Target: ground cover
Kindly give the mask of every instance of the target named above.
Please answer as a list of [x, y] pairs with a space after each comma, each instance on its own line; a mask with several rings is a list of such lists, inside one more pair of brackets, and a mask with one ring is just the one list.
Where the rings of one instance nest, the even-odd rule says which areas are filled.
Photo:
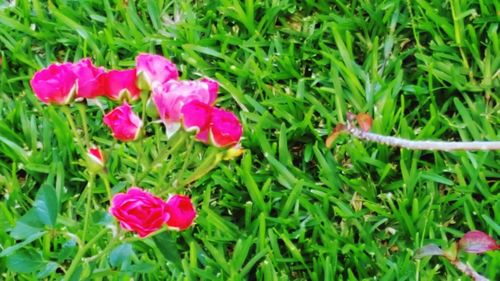
[[[416, 250], [432, 242], [444, 248], [470, 230], [481, 230], [496, 239], [500, 236], [499, 153], [494, 151], [464, 152], [435, 152], [398, 149], [342, 136], [328, 149], [324, 141], [338, 123], [345, 123], [347, 112], [368, 113], [373, 119], [372, 132], [415, 139], [470, 140], [498, 140], [500, 131], [499, 98], [500, 79], [499, 4], [494, 0], [406, 1], [270, 1], [62, 1], [22, 1], [0, 3], [0, 251], [19, 244], [0, 257], [1, 280], [61, 279], [77, 255], [79, 246], [72, 234], [87, 243], [98, 236], [75, 269], [74, 278], [125, 280], [132, 275], [138, 280], [372, 280], [466, 280], [462, 273], [442, 258], [414, 259]], [[173, 185], [180, 170], [187, 170], [206, 155], [201, 144], [166, 159], [157, 171], [149, 168], [162, 146], [169, 144], [165, 138], [148, 139], [142, 145], [115, 143], [101, 118], [113, 105], [104, 103], [105, 109], [76, 105], [68, 108], [78, 128], [84, 127], [80, 112], [85, 107], [90, 140], [105, 150], [107, 172], [96, 178], [94, 192], [88, 197], [88, 178], [66, 114], [57, 107], [44, 105], [35, 97], [29, 83], [34, 72], [54, 62], [75, 61], [89, 56], [95, 64], [112, 70], [134, 67], [136, 54], [143, 52], [161, 54], [175, 62], [182, 79], [214, 78], [221, 84], [217, 105], [236, 112], [244, 128], [242, 146], [245, 150], [241, 157], [221, 162], [213, 171], [179, 189]], [[190, 195], [199, 213], [195, 225], [185, 231], [141, 239], [128, 232], [124, 241], [116, 241], [105, 225], [118, 225], [108, 213], [107, 187], [115, 194], [132, 186]], [[500, 255], [498, 251], [477, 255], [463, 254], [462, 259], [491, 280], [499, 279]], [[47, 208], [47, 225], [35, 225], [26, 214], [35, 207]], [[165, 134], [161, 123], [148, 124], [147, 136]], [[84, 222], [89, 203], [92, 211], [86, 228]], [[95, 257], [109, 246], [109, 255]], [[139, 153], [146, 164], [137, 165]], [[40, 192], [54, 188], [56, 195]], [[174, 247], [181, 258], [176, 261]]]

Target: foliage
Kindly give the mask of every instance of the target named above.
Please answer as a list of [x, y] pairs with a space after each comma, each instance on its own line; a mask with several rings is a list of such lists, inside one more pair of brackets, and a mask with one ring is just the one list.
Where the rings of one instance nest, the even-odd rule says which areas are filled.
[[[500, 48], [498, 20], [499, 4], [494, 0], [408, 1], [296, 1], [292, 0], [142, 1], [38, 1], [18, 0], [15, 5], [0, 4], [0, 251], [1, 280], [60, 279], [74, 258], [83, 258], [85, 262], [74, 271], [81, 277], [121, 279], [131, 276], [148, 280], [208, 279], [213, 280], [353, 280], [370, 279], [393, 280], [438, 279], [457, 280], [462, 274], [450, 264], [440, 264], [434, 259], [413, 260], [415, 250], [433, 242], [442, 246], [473, 228], [497, 237], [500, 233], [499, 152], [433, 152], [400, 150], [347, 138], [336, 140], [344, 143], [327, 150], [324, 140], [337, 123], [345, 123], [346, 112], [365, 112], [373, 117], [372, 132], [416, 139], [500, 140], [499, 91]], [[218, 105], [234, 109], [244, 125], [244, 155], [239, 159], [222, 163], [214, 172], [185, 187], [198, 208], [197, 226], [174, 236], [140, 240], [131, 235], [119, 244], [103, 226], [115, 224], [108, 213], [107, 184], [114, 194], [139, 181], [143, 188], [163, 188], [166, 194], [176, 190], [170, 165], [201, 161], [200, 150], [195, 146], [187, 157], [177, 157], [155, 164], [161, 143], [147, 142], [141, 145], [149, 165], [137, 167], [138, 148], [131, 145], [118, 146], [107, 157], [107, 174], [96, 178], [88, 236], [98, 242], [82, 256], [77, 256], [83, 244], [70, 233], [83, 234], [87, 183], [65, 114], [40, 103], [30, 90], [29, 81], [35, 71], [55, 61], [74, 61], [91, 56], [96, 65], [123, 69], [132, 66], [139, 51], [163, 54], [177, 64], [182, 80], [213, 76], [222, 84]], [[498, 280], [499, 250], [479, 256], [467, 255], [467, 263], [491, 280]], [[87, 125], [95, 144], [111, 147], [100, 111], [96, 109]], [[107, 262], [97, 263], [99, 253], [108, 247], [111, 252]], [[71, 108], [79, 126], [83, 126], [78, 107]], [[146, 128], [151, 133], [164, 131], [159, 124]]]

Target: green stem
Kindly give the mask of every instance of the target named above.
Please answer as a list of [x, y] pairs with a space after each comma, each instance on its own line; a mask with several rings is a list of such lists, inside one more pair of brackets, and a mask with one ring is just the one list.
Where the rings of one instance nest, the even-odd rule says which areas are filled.
[[82, 123], [83, 128], [84, 136], [85, 143], [87, 147], [90, 147], [90, 142], [87, 118], [86, 109], [83, 105], [79, 104], [80, 105], [77, 105], [80, 115]]
[[76, 143], [78, 147], [80, 150], [81, 155], [86, 155], [86, 151], [84, 148], [78, 133], [78, 131], [75, 124], [73, 116], [72, 116], [70, 108], [67, 106], [62, 106], [61, 108], [66, 117], [69, 124], [74, 137], [76, 139]]
[[176, 133], [180, 136], [176, 139], [172, 139], [172, 141], [176, 141], [170, 145], [166, 146], [166, 148], [160, 151], [160, 152], [156, 158], [154, 159], [152, 163], [148, 165], [145, 169], [136, 179], [138, 186], [141, 182], [147, 175], [150, 171], [152, 169], [157, 165], [162, 162], [166, 159], [182, 145], [185, 141], [187, 137], [187, 135], [183, 133], [179, 132]]
[[84, 228], [82, 237], [82, 241], [85, 241], [87, 234], [88, 229], [91, 206], [92, 195], [93, 191], [93, 187], [95, 179], [95, 175], [93, 172], [90, 176], [87, 187], [87, 198], [85, 210], [84, 223]]
[[112, 194], [109, 181], [107, 177], [107, 174], [103, 172], [100, 172], [99, 175], [101, 178], [103, 180], [106, 191], [108, 198], [109, 202], [111, 202], [112, 198]]
[[70, 266], [66, 273], [64, 280], [66, 281], [70, 280], [75, 271], [80, 263], [85, 253], [92, 247], [94, 243], [100, 239], [107, 231], [107, 229], [103, 228], [95, 237], [86, 244], [83, 248], [79, 249]]

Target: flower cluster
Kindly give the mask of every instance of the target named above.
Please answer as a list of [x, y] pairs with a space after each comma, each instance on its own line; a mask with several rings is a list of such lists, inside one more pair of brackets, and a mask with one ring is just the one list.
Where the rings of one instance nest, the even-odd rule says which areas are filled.
[[111, 214], [119, 221], [122, 228], [132, 231], [137, 232], [140, 237], [144, 237], [160, 229], [165, 225], [171, 229], [180, 230], [184, 230], [192, 225], [196, 216], [196, 212], [191, 201], [188, 196], [177, 195], [171, 196], [166, 202], [150, 193], [143, 190], [137, 187], [132, 187], [125, 193], [116, 194], [113, 198], [110, 209]]
[[[226, 157], [238, 156], [242, 151], [239, 144], [242, 134], [242, 125], [235, 114], [215, 106], [220, 84], [216, 81], [208, 78], [193, 80], [180, 80], [177, 68], [171, 61], [162, 56], [151, 54], [139, 54], [136, 58], [135, 68], [120, 70], [109, 70], [94, 66], [91, 60], [87, 58], [74, 63], [55, 63], [35, 73], [30, 83], [35, 95], [45, 104], [64, 105], [87, 99], [103, 98], [120, 104], [104, 115], [103, 122], [111, 131], [114, 138], [124, 142], [134, 141], [140, 138], [143, 125], [146, 121], [133, 111], [134, 102], [141, 100], [143, 109], [152, 106], [157, 114], [148, 114], [148, 116], [160, 120], [165, 126], [168, 139], [181, 129], [195, 133], [195, 140], [221, 148], [227, 148]], [[127, 192], [114, 195], [111, 199], [110, 213], [116, 218], [124, 229], [136, 232], [140, 237], [144, 237], [166, 226], [171, 229], [183, 230], [192, 225], [197, 213], [189, 197], [175, 194], [166, 201], [137, 187], [131, 187]], [[87, 167], [91, 172], [101, 171], [105, 165], [105, 156], [98, 147], [90, 147], [86, 153]], [[146, 117], [145, 111], [141, 116]]]
[[197, 132], [196, 139], [202, 142], [220, 147], [229, 147], [238, 145], [242, 134], [242, 127], [235, 114], [218, 108], [214, 106], [220, 86], [217, 81], [207, 78], [196, 80], [179, 80], [179, 76], [176, 66], [169, 60], [159, 55], [147, 54], [141, 54], [136, 57], [136, 67], [132, 69], [107, 71], [103, 68], [94, 66], [90, 59], [83, 59], [75, 63], [53, 64], [35, 73], [31, 81], [31, 85], [36, 96], [44, 103], [60, 105], [68, 104], [75, 100], [103, 97], [123, 103], [105, 115], [104, 122], [111, 130], [114, 137], [122, 141], [132, 141], [138, 139], [144, 121], [135, 114], [128, 102], [132, 103], [140, 98], [142, 92], [151, 93], [150, 98], [155, 107], [159, 117], [165, 125], [167, 134], [169, 138], [181, 128]]

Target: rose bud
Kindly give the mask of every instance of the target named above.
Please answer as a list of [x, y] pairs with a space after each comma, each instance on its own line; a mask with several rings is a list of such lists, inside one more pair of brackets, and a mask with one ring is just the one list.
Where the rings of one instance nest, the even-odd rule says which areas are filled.
[[141, 120], [132, 110], [131, 106], [126, 102], [122, 105], [117, 107], [107, 114], [105, 115], [103, 120], [106, 125], [111, 129], [114, 137], [119, 140], [124, 141], [132, 141], [138, 138], [142, 124]]

